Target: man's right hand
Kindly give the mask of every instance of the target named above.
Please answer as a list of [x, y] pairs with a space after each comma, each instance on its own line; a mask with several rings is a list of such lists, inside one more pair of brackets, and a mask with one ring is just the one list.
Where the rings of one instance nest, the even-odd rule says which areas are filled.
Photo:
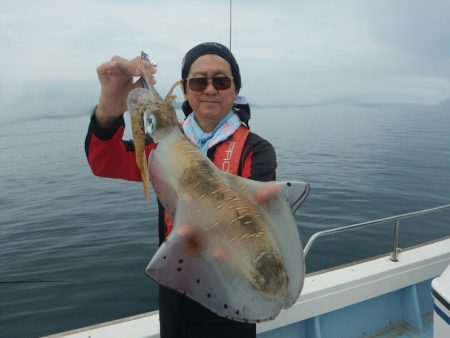
[[138, 57], [130, 60], [125, 59], [119, 56], [114, 56], [111, 60], [102, 64], [97, 67], [97, 72], [101, 88], [101, 92], [99, 102], [95, 114], [98, 126], [102, 128], [108, 128], [127, 110], [127, 98], [130, 91], [135, 88], [142, 87], [141, 81], [134, 82], [133, 76], [142, 76], [146, 73], [146, 77], [152, 84], [156, 83], [153, 74], [155, 74], [157, 69], [149, 62]]

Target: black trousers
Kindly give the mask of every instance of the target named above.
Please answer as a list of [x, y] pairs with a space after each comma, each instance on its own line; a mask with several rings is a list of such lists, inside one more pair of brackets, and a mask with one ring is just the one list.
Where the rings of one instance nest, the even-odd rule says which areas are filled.
[[256, 338], [256, 324], [252, 324], [235, 321], [218, 316], [198, 303], [182, 295], [177, 292], [160, 285], [159, 292], [160, 330], [161, 338]]

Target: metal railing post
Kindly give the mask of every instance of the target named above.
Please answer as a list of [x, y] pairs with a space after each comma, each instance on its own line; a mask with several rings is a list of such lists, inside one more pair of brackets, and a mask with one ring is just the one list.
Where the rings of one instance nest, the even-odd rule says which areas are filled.
[[400, 220], [398, 219], [396, 219], [394, 225], [393, 241], [393, 245], [391, 254], [390, 259], [391, 261], [396, 262], [398, 261], [398, 253], [399, 249], [398, 247], [399, 229], [399, 224]]

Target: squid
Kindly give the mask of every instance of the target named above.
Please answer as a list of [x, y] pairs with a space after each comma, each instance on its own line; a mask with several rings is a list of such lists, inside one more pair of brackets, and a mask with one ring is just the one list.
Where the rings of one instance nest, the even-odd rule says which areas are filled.
[[[157, 250], [145, 270], [146, 274], [158, 283], [175, 290], [193, 299], [220, 316], [243, 322], [259, 322], [274, 319], [282, 309], [291, 307], [299, 296], [303, 285], [305, 272], [302, 246], [294, 216], [295, 212], [308, 195], [309, 187], [307, 183], [295, 181], [275, 182], [259, 182], [243, 178], [220, 170], [185, 136], [176, 116], [173, 91], [180, 83], [175, 83], [165, 98], [161, 97], [148, 80], [148, 89], [140, 88], [133, 89], [128, 96], [128, 110], [131, 117], [137, 164], [141, 174], [146, 200], [149, 196], [148, 187], [150, 181], [157, 197], [173, 220], [173, 230]], [[147, 132], [157, 144], [146, 161], [145, 136]]]

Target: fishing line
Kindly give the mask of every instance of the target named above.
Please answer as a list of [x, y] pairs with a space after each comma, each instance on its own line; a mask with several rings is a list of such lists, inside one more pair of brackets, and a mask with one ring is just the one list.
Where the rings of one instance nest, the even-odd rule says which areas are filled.
[[5, 281], [1, 281], [0, 279], [0, 284], [28, 284], [45, 283], [57, 283], [66, 284], [81, 283], [78, 281], [74, 281], [54, 280], [19, 280]]

